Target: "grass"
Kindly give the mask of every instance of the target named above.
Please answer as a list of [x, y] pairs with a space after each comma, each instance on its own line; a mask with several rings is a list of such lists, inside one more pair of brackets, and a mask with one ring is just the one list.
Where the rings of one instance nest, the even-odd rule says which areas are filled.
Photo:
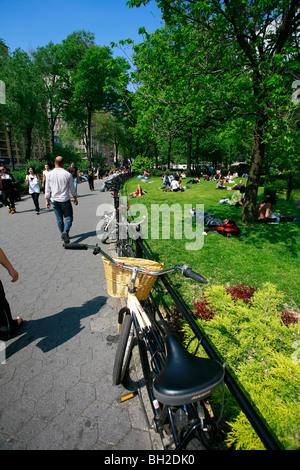
[[[153, 183], [141, 183], [143, 189], [148, 193], [135, 199], [130, 199], [129, 194], [137, 190], [137, 185], [141, 181], [135, 177], [125, 184], [122, 192], [128, 196], [128, 203], [132, 206], [131, 210], [136, 220], [139, 214], [133, 211], [139, 207], [135, 204], [144, 204], [142, 209], [148, 213], [148, 236], [145, 242], [154, 259], [161, 262], [166, 266], [186, 263], [207, 278], [210, 284], [234, 285], [241, 284], [254, 286], [259, 288], [268, 281], [276, 285], [284, 294], [286, 303], [291, 307], [300, 309], [299, 272], [299, 240], [300, 224], [290, 222], [277, 225], [255, 224], [249, 227], [243, 224], [241, 218], [241, 208], [236, 208], [232, 206], [218, 203], [219, 199], [232, 196], [232, 191], [215, 190], [215, 182], [201, 180], [200, 184], [189, 185], [191, 188], [179, 193], [166, 193], [161, 190], [162, 183], [159, 177], [154, 177], [150, 179]], [[232, 217], [240, 228], [243, 235], [237, 239], [226, 238], [214, 231], [203, 237], [204, 243], [202, 249], [192, 250], [186, 250], [186, 238], [178, 239], [174, 235], [174, 225], [176, 230], [183, 226], [185, 216], [187, 222], [192, 223], [195, 231], [195, 221], [188, 213], [184, 216], [183, 212], [184, 204], [194, 208], [198, 204], [204, 204], [204, 211], [209, 212], [222, 219]], [[176, 274], [172, 278], [172, 283], [175, 288], [188, 302], [197, 301], [200, 297], [202, 287], [187, 280]], [[151, 227], [158, 222], [158, 217], [152, 209], [166, 203], [169, 207], [174, 204], [178, 204], [175, 217], [171, 216], [170, 223], [167, 219], [159, 221], [160, 230], [158, 239], [151, 237]], [[293, 194], [289, 201], [285, 201], [285, 194], [279, 194], [277, 204], [275, 208], [285, 214], [296, 215], [300, 221], [300, 210], [295, 204], [295, 199], [299, 194]], [[264, 193], [261, 186], [258, 197], [260, 199]], [[170, 225], [170, 236], [167, 235]]]

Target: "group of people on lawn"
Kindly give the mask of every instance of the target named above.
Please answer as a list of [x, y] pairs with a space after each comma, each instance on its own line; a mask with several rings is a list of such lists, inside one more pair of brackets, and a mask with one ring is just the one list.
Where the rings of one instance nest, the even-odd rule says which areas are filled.
[[[216, 189], [228, 190], [233, 191], [231, 198], [225, 198], [218, 201], [219, 204], [229, 204], [236, 207], [243, 206], [243, 201], [246, 189], [242, 179], [237, 183], [233, 180], [233, 176], [236, 178], [239, 175], [232, 175], [228, 171], [228, 175], [224, 178], [219, 174], [214, 176], [214, 180], [217, 180]], [[204, 213], [204, 225], [207, 227], [203, 233], [206, 235], [209, 231], [214, 230], [227, 236], [239, 236], [240, 232], [233, 219], [227, 219], [221, 220], [209, 213]], [[287, 217], [279, 218], [271, 212], [272, 206], [276, 204], [276, 196], [268, 196], [258, 202], [256, 209], [256, 218], [257, 222], [277, 223], [280, 221], [289, 221]], [[200, 177], [188, 180], [185, 186], [182, 185], [182, 180], [186, 179], [186, 175], [183, 173], [174, 172], [172, 175], [164, 174], [162, 178], [163, 185], [160, 189], [164, 191], [170, 191], [174, 192], [183, 191], [188, 188], [187, 184], [198, 184], [201, 182]], [[147, 192], [142, 190], [141, 185], [138, 185], [138, 189], [135, 193], [131, 193], [131, 197], [141, 196]], [[193, 208], [191, 211], [193, 217], [200, 217]], [[234, 185], [230, 186], [225, 185], [226, 182]], [[151, 177], [148, 173], [146, 177], [147, 178]]]

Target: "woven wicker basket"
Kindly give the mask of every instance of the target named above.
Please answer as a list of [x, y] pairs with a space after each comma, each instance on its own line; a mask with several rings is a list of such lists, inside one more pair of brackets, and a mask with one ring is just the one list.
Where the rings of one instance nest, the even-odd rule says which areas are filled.
[[[126, 298], [127, 296], [132, 274], [133, 271], [122, 269], [122, 267], [116, 266], [103, 257], [102, 257], [104, 265], [105, 274], [107, 283], [107, 291], [110, 296], [118, 298]], [[157, 276], [152, 276], [145, 274], [138, 273], [135, 284], [136, 290], [135, 295], [140, 300], [146, 300], [149, 294]], [[163, 269], [163, 265], [154, 261], [145, 259], [125, 257], [118, 258], [112, 258], [119, 263], [130, 266], [134, 266], [151, 271], [159, 271]]]

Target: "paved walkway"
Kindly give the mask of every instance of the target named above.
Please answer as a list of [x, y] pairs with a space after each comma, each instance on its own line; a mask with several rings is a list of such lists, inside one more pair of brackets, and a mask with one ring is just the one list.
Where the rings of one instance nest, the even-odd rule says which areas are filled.
[[[0, 449], [44, 450], [49, 449], [152, 450], [152, 442], [138, 396], [125, 403], [120, 403], [119, 399], [124, 389], [111, 386], [111, 374], [116, 345], [117, 326], [116, 315], [119, 300], [107, 296], [102, 258], [89, 251], [67, 251], [63, 249], [53, 211], [44, 209], [45, 205], [44, 194], [40, 195], [41, 214], [36, 216], [32, 199], [27, 196], [16, 205], [17, 214], [8, 214], [6, 207], [0, 208], [0, 228], [1, 246], [19, 274], [19, 280], [12, 284], [5, 269], [0, 265], [0, 274], [14, 318], [20, 314], [25, 321], [18, 335], [6, 343], [6, 364], [0, 364]], [[74, 207], [74, 220], [70, 235], [72, 241], [94, 244], [98, 242], [96, 228], [100, 213], [104, 212], [103, 204], [112, 203], [110, 193], [99, 192], [101, 181], [95, 181], [95, 192], [89, 192], [88, 182], [78, 185], [79, 205]]]

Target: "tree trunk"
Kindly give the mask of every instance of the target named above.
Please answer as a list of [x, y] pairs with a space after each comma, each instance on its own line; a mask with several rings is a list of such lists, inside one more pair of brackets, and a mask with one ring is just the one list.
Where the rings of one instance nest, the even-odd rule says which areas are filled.
[[118, 149], [119, 145], [120, 144], [116, 143], [114, 145], [115, 156], [114, 158], [116, 167], [118, 168], [119, 164], [118, 157]]
[[32, 137], [32, 131], [33, 129], [31, 125], [28, 125], [26, 128], [26, 143], [25, 158], [26, 160], [30, 160], [31, 159], [31, 155]]
[[191, 170], [191, 162], [192, 144], [192, 132], [190, 132], [188, 133], [187, 150], [187, 173], [190, 174]]
[[199, 159], [200, 153], [199, 148], [200, 136], [197, 136], [196, 139], [195, 156], [195, 164], [197, 169], [198, 169], [199, 163]]
[[172, 139], [170, 136], [169, 140], [168, 151], [168, 156], [167, 165], [169, 170], [170, 170], [171, 156]]
[[246, 190], [242, 213], [242, 218], [243, 222], [249, 225], [255, 221], [255, 210], [257, 202], [257, 195], [261, 173], [264, 156], [265, 145], [263, 142], [263, 132], [264, 132], [262, 123], [255, 130], [252, 153], [252, 160]]
[[155, 166], [157, 170], [158, 168], [158, 151], [157, 144], [155, 144], [155, 149], [154, 147], [155, 151]]
[[87, 156], [89, 161], [91, 164], [91, 122], [92, 114], [90, 110], [88, 108], [88, 114], [87, 131], [87, 146], [86, 144]]

